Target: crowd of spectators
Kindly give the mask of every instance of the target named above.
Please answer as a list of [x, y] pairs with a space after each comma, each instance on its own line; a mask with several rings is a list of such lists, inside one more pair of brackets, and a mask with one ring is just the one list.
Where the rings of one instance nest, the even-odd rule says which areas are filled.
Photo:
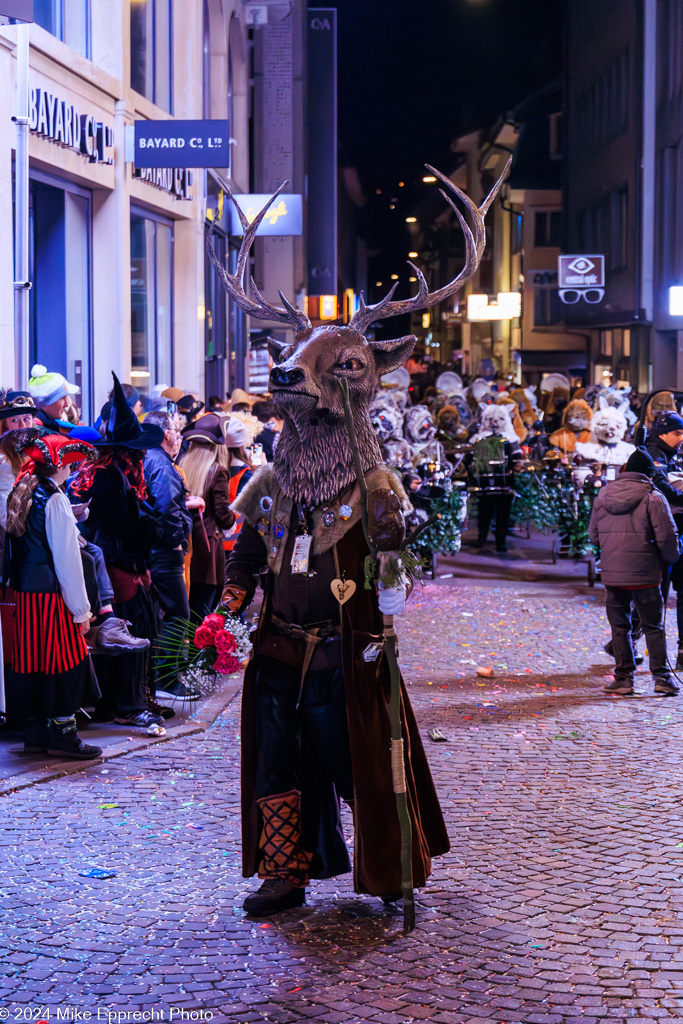
[[78, 387], [39, 364], [33, 368], [27, 391], [0, 391], [0, 541], [3, 551], [1, 716], [13, 730], [23, 730], [25, 750], [78, 759], [99, 757], [101, 748], [83, 742], [78, 733], [77, 712], [130, 729], [161, 730], [179, 706], [201, 699], [201, 693], [183, 672], [181, 654], [189, 623], [200, 621], [218, 603], [225, 575], [225, 563], [241, 524], [229, 507], [256, 467], [272, 459], [282, 425], [270, 400], [236, 389], [226, 402], [212, 397], [207, 412], [197, 396], [161, 384], [148, 397], [113, 375], [113, 388], [92, 427], [83, 423], [77, 403]]

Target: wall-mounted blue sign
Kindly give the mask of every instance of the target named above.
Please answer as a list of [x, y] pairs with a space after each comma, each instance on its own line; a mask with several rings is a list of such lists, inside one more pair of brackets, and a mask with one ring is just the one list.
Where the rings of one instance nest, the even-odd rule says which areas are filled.
[[[268, 235], [291, 236], [302, 234], [302, 195], [281, 193], [274, 201], [257, 230], [257, 236]], [[234, 197], [250, 223], [263, 208], [271, 197], [269, 194], [242, 194]], [[231, 234], [238, 236], [242, 235], [242, 229], [238, 214], [232, 203], [230, 209], [231, 222], [230, 226]]]
[[229, 122], [225, 120], [139, 120], [135, 121], [134, 164], [139, 168], [151, 167], [158, 168], [197, 168], [202, 167], [219, 168], [229, 166]]

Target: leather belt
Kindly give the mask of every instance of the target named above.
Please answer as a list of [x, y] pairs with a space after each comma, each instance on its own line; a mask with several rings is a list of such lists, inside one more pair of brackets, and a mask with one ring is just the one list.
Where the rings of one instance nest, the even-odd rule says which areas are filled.
[[316, 648], [332, 637], [341, 636], [341, 625], [335, 625], [331, 620], [307, 627], [303, 627], [297, 624], [286, 622], [273, 614], [270, 621], [276, 631], [293, 639], [300, 640], [305, 643], [305, 649], [296, 709], [298, 712], [302, 700], [305, 676], [310, 666]]

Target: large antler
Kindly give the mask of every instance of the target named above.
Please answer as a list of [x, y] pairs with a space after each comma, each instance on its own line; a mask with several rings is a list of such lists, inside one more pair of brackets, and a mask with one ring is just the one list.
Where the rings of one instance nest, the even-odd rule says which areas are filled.
[[495, 198], [508, 172], [512, 158], [510, 156], [500, 177], [480, 207], [476, 204], [447, 177], [430, 165], [425, 165], [444, 185], [460, 199], [473, 218], [474, 233], [451, 197], [441, 188], [441, 193], [455, 213], [464, 233], [466, 250], [465, 265], [456, 278], [448, 284], [434, 292], [430, 292], [424, 276], [418, 267], [408, 261], [418, 280], [418, 291], [411, 299], [392, 301], [398, 282], [394, 284], [386, 296], [374, 306], [367, 306], [361, 291], [359, 308], [347, 326], [364, 335], [373, 321], [411, 312], [436, 305], [459, 290], [475, 273], [484, 251], [486, 240], [484, 218]]
[[265, 300], [251, 277], [251, 288], [256, 299], [249, 298], [245, 286], [245, 276], [250, 248], [254, 240], [258, 228], [272, 203], [290, 182], [284, 181], [261, 211], [250, 223], [229, 189], [224, 190], [237, 211], [242, 227], [243, 237], [237, 259], [236, 273], [231, 275], [217, 256], [213, 244], [212, 237], [215, 225], [215, 219], [211, 224], [207, 238], [207, 250], [211, 261], [218, 272], [223, 285], [228, 294], [242, 310], [254, 318], [272, 320], [289, 325], [299, 332], [310, 330], [312, 325], [306, 314], [291, 305], [281, 291], [278, 292], [285, 308], [272, 305]]

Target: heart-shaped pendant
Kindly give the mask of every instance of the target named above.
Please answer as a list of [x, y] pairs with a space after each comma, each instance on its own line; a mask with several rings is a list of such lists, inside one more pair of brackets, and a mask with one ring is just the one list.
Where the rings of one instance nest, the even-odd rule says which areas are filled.
[[342, 580], [337, 578], [331, 581], [331, 590], [336, 600], [342, 605], [353, 596], [356, 590], [356, 583], [351, 580]]

